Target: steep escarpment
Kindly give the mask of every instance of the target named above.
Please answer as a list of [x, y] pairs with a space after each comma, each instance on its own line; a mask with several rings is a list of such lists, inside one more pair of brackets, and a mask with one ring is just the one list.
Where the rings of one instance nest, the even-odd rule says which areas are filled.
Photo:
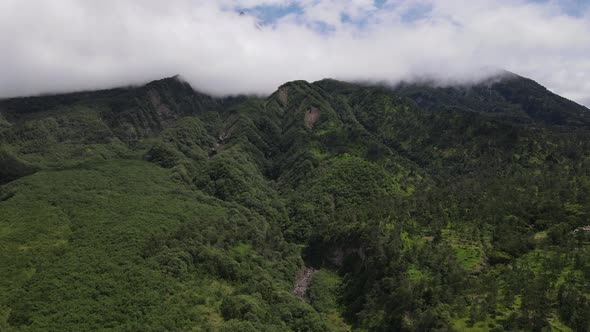
[[0, 101], [0, 266], [0, 327], [10, 330], [218, 330], [223, 331], [470, 330], [533, 330], [568, 327], [583, 331], [589, 325], [590, 307], [584, 286], [590, 278], [589, 243], [584, 229], [590, 215], [590, 135], [587, 109], [555, 95], [529, 80], [512, 75], [469, 87], [440, 87], [405, 83], [395, 88], [327, 80], [288, 82], [267, 98], [251, 97], [214, 98], [197, 92], [176, 77], [137, 87]]

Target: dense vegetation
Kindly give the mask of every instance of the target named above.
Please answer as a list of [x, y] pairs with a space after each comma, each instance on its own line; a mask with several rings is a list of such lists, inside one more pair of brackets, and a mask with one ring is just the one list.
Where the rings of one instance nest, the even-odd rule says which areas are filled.
[[[395, 88], [324, 80], [313, 83], [298, 81], [285, 84], [268, 98], [248, 97], [215, 98], [197, 92], [177, 78], [155, 81], [145, 86], [53, 96], [0, 100], [0, 330], [16, 331], [89, 330], [157, 331], [168, 330], [224, 331], [372, 331], [477, 330], [590, 331], [590, 232], [582, 228], [590, 223], [590, 110], [553, 94], [531, 80], [508, 74], [470, 87], [438, 87], [432, 84], [402, 84]], [[315, 269], [303, 301], [293, 294], [294, 282], [305, 266]]]

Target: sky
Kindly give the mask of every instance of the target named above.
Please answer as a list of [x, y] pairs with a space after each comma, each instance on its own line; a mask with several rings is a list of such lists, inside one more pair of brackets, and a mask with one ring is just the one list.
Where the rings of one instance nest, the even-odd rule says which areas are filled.
[[0, 97], [9, 97], [105, 88], [135, 84], [179, 74], [197, 90], [217, 95], [240, 94], [268, 94], [287, 81], [302, 79], [310, 81], [328, 78], [396, 83], [420, 79], [434, 80], [443, 85], [475, 83], [504, 69], [535, 80], [555, 92], [590, 107], [590, 0], [241, 0], [0, 0]]

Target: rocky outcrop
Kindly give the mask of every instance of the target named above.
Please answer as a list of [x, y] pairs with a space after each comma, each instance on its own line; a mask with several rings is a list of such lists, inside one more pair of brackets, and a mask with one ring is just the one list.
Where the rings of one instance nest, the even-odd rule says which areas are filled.
[[311, 107], [306, 111], [304, 120], [305, 122], [305, 126], [310, 129], [312, 129], [314, 125], [318, 120], [320, 116], [320, 110], [315, 107]]
[[295, 286], [293, 292], [294, 295], [303, 301], [305, 301], [305, 296], [313, 274], [316, 270], [312, 267], [304, 267], [298, 274], [296, 279]]

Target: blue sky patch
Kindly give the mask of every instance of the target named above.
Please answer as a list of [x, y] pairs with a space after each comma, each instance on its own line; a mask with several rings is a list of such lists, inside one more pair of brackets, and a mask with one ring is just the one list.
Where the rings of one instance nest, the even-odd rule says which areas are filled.
[[[258, 19], [261, 25], [272, 25], [281, 19], [288, 15], [294, 15], [302, 18], [305, 14], [302, 6], [297, 1], [293, 1], [286, 5], [261, 5], [253, 7], [238, 7], [233, 10], [254, 16]], [[416, 2], [414, 6], [410, 6], [408, 10], [401, 14], [402, 21], [406, 23], [411, 23], [428, 17], [432, 9], [432, 4]], [[590, 10], [590, 0], [562, 0], [557, 2], [563, 11], [563, 12], [571, 16], [577, 17], [582, 15], [585, 11]], [[354, 25], [362, 29], [368, 22], [373, 14], [372, 12], [369, 12], [363, 17], [352, 19], [348, 13], [341, 13], [340, 20], [342, 24]], [[389, 11], [395, 9], [397, 5], [404, 1], [389, 2], [386, 0], [374, 0], [374, 5], [377, 12]], [[335, 28], [323, 22], [308, 22], [301, 18], [301, 23], [309, 26], [320, 33], [328, 33]], [[528, 0], [532, 3], [548, 3], [554, 0]]]
[[273, 24], [277, 21], [286, 16], [292, 14], [299, 15], [303, 15], [303, 9], [297, 4], [294, 2], [286, 6], [278, 5], [265, 5], [257, 6], [250, 8], [237, 8], [236, 11], [241, 12], [248, 14], [253, 15], [259, 19], [262, 25], [266, 25]]

